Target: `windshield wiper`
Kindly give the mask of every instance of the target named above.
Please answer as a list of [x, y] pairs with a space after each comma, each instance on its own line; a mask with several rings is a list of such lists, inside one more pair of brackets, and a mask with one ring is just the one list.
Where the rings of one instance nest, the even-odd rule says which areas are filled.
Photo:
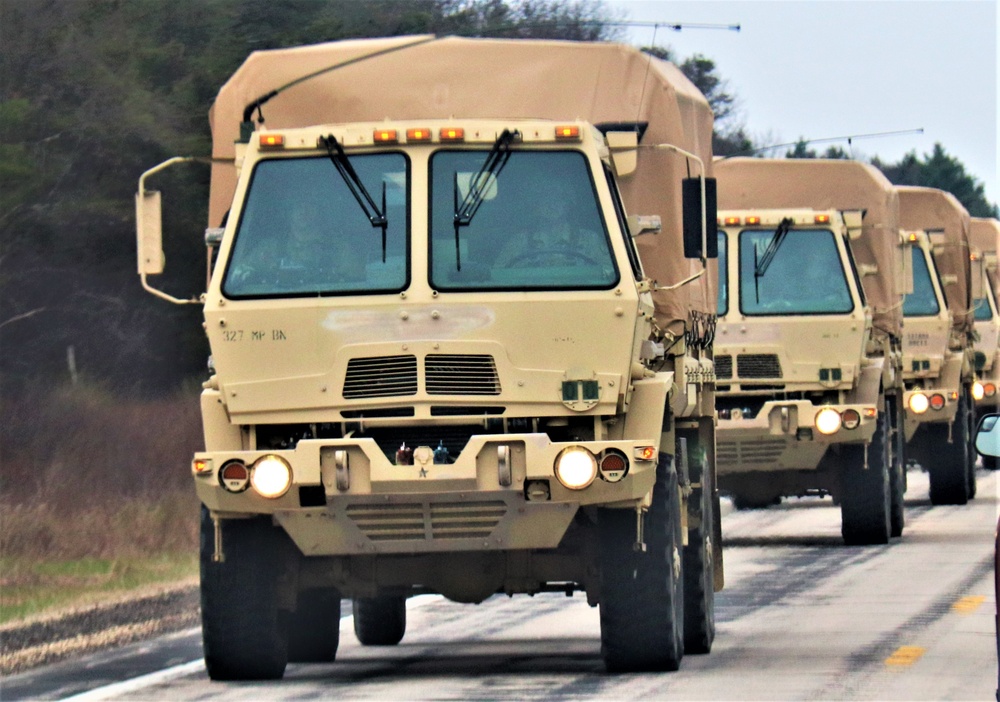
[[386, 184], [383, 179], [382, 187], [381, 210], [367, 190], [335, 136], [331, 134], [326, 137], [320, 137], [319, 143], [326, 148], [331, 161], [356, 200], [373, 226], [381, 229], [382, 237], [382, 262], [386, 262], [387, 234], [386, 199]]
[[793, 220], [789, 218], [784, 218], [780, 222], [770, 240], [762, 255], [758, 260], [757, 253], [757, 246], [754, 247], [755, 269], [754, 275], [755, 281], [755, 291], [758, 305], [759, 303], [759, 279], [764, 277], [778, 250], [785, 237], [793, 224]]
[[482, 166], [469, 183], [469, 189], [461, 203], [459, 203], [459, 195], [458, 172], [454, 176], [454, 214], [453, 219], [455, 235], [456, 258], [457, 270], [461, 270], [460, 247], [460, 228], [470, 225], [474, 217], [485, 198], [486, 190], [498, 177], [511, 155], [510, 144], [520, 139], [520, 132], [504, 129], [495, 142]]

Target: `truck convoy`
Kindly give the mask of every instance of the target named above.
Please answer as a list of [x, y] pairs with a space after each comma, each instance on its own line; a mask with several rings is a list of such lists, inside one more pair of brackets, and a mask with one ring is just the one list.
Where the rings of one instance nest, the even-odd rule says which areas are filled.
[[890, 182], [875, 168], [858, 162], [835, 160], [733, 158], [716, 162], [720, 208], [718, 328], [715, 349], [717, 382], [719, 487], [731, 495], [737, 508], [773, 505], [783, 496], [832, 495], [841, 505], [843, 539], [850, 544], [884, 543], [903, 532], [905, 476], [902, 434], [902, 296], [904, 288], [897, 196]]
[[913, 291], [904, 301], [905, 329], [903, 351], [906, 414], [905, 431], [907, 456], [929, 472], [931, 504], [964, 504], [975, 495], [975, 452], [972, 447], [973, 423], [972, 387], [975, 380], [974, 367], [971, 253], [969, 238], [970, 217], [964, 207], [950, 194], [938, 189], [899, 185], [900, 224], [910, 251], [908, 258], [912, 263]]
[[[976, 381], [973, 386], [973, 397], [977, 417], [990, 412], [996, 412], [1000, 401], [997, 390], [1000, 385], [1000, 314], [997, 303], [1000, 280], [998, 273], [998, 243], [1000, 239], [1000, 221], [989, 218], [970, 218], [970, 241], [972, 248], [974, 292], [974, 362]], [[983, 456], [984, 467], [996, 470], [996, 458], [988, 456]]]
[[[206, 449], [192, 458], [193, 481], [201, 502], [201, 599], [205, 661], [212, 679], [280, 678], [288, 661], [332, 661], [338, 651], [340, 598], [352, 599], [355, 633], [364, 645], [395, 645], [406, 633], [406, 599], [415, 593], [439, 593], [456, 602], [477, 603], [497, 594], [582, 591], [600, 611], [602, 655], [609, 671], [675, 670], [684, 653], [708, 653], [714, 637], [714, 591], [722, 587], [721, 532], [715, 471], [714, 378], [711, 350], [715, 275], [711, 161], [712, 113], [702, 94], [673, 66], [626, 46], [542, 41], [494, 41], [422, 36], [340, 42], [254, 53], [221, 89], [211, 113], [213, 143], [208, 242], [214, 263], [202, 306], [212, 358], [201, 401]], [[139, 275], [150, 292], [180, 302], [148, 280], [163, 271], [159, 197], [147, 181], [182, 157], [144, 173], [137, 197]]]

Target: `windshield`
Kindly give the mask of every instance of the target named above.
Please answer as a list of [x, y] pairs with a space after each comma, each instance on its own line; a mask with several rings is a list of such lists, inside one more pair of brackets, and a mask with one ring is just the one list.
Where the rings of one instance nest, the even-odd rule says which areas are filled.
[[499, 176], [489, 176], [482, 188], [482, 200], [473, 220], [455, 228], [456, 211], [487, 156], [488, 151], [438, 151], [431, 158], [431, 284], [437, 290], [525, 290], [608, 289], [618, 284], [619, 276], [586, 158], [580, 152], [543, 152], [513, 151]]
[[387, 227], [384, 252], [381, 227], [375, 227], [329, 158], [274, 159], [259, 162], [255, 168], [223, 282], [223, 293], [230, 298], [265, 297], [397, 292], [405, 288], [408, 281], [407, 251], [409, 234], [408, 191], [408, 163], [401, 153], [350, 156], [350, 162], [367, 189], [380, 201], [385, 187]]
[[[975, 299], [973, 304], [974, 310], [974, 317], [976, 321], [988, 321], [992, 319], [993, 313], [989, 300], [985, 297]], [[993, 293], [985, 285], [985, 294], [993, 298]]]
[[791, 230], [777, 250], [764, 276], [755, 276], [758, 262], [768, 247], [774, 235], [775, 230], [744, 230], [739, 235], [740, 277], [740, 310], [747, 315], [825, 314], [843, 314], [852, 311], [854, 306], [841, 259], [833, 233], [828, 230]]
[[913, 246], [911, 251], [913, 266], [913, 292], [904, 298], [903, 309], [904, 316], [936, 316], [940, 310], [939, 304], [935, 294], [931, 277], [923, 251], [919, 247]]
[[720, 318], [728, 312], [728, 259], [727, 238], [725, 232], [719, 232], [718, 237], [718, 303], [717, 314]]

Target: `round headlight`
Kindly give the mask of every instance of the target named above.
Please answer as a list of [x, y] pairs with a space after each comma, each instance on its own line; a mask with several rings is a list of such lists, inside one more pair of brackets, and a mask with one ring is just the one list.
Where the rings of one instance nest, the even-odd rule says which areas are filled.
[[568, 447], [560, 452], [556, 459], [554, 468], [556, 476], [560, 483], [567, 488], [575, 490], [584, 489], [592, 483], [598, 472], [598, 465], [595, 456], [589, 451], [581, 447]]
[[929, 401], [926, 395], [919, 393], [915, 393], [910, 396], [908, 403], [910, 410], [917, 414], [923, 414], [929, 409]]
[[856, 410], [848, 409], [843, 413], [842, 418], [844, 428], [850, 430], [857, 428], [860, 424], [861, 420], [860, 415]]
[[940, 394], [934, 394], [930, 399], [930, 406], [934, 411], [939, 411], [945, 407], [946, 402], [944, 396]]
[[823, 408], [817, 414], [815, 420], [815, 425], [817, 429], [821, 434], [828, 435], [834, 434], [840, 429], [842, 422], [839, 412], [831, 408]]
[[257, 493], [266, 498], [277, 498], [286, 493], [292, 483], [292, 475], [291, 468], [285, 460], [275, 455], [267, 455], [257, 460], [253, 465], [251, 473], [251, 485]]
[[972, 389], [972, 396], [975, 401], [982, 400], [985, 396], [985, 388], [983, 384], [977, 381], [973, 384]]

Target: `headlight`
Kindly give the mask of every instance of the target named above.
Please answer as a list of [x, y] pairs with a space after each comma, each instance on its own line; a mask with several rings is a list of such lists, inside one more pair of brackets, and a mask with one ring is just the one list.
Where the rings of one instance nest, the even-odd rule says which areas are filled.
[[983, 384], [979, 382], [975, 382], [972, 387], [972, 396], [975, 401], [982, 400], [985, 396], [985, 389]]
[[592, 483], [598, 473], [598, 465], [595, 456], [589, 451], [581, 447], [568, 447], [560, 452], [555, 461], [554, 471], [557, 478], [566, 488], [575, 490], [584, 489]]
[[259, 459], [253, 464], [251, 472], [251, 485], [257, 493], [266, 498], [277, 498], [286, 493], [292, 483], [292, 475], [291, 468], [285, 460], [275, 455], [268, 455]]
[[817, 429], [821, 434], [828, 435], [834, 434], [840, 429], [842, 421], [839, 413], [835, 410], [831, 408], [823, 408], [817, 414], [815, 420], [815, 425]]
[[908, 402], [910, 410], [917, 414], [923, 414], [929, 409], [929, 401], [926, 395], [919, 393], [915, 393], [909, 397], [909, 402]]
[[850, 409], [844, 412], [842, 416], [844, 429], [852, 430], [858, 427], [861, 421], [860, 415], [856, 410]]

